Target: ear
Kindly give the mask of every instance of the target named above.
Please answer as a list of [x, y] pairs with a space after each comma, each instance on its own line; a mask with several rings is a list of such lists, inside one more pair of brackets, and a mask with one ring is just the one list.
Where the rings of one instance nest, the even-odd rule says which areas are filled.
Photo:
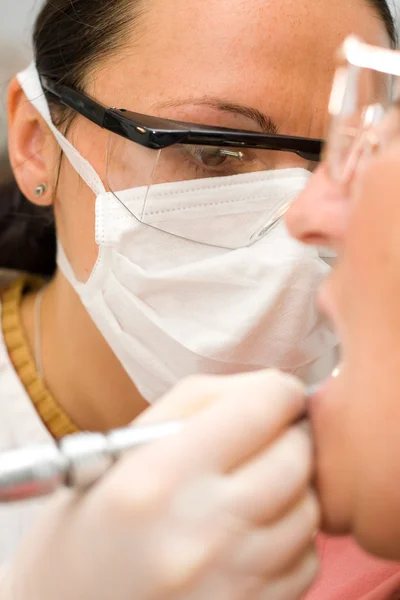
[[[17, 79], [15, 77], [9, 86], [8, 105], [9, 147], [10, 160], [16, 180], [21, 191], [27, 199], [36, 204], [42, 206], [51, 205], [54, 193], [56, 161], [60, 151], [54, 136], [39, 113], [27, 99]], [[42, 185], [46, 186], [44, 193], [35, 196], [35, 190]]]

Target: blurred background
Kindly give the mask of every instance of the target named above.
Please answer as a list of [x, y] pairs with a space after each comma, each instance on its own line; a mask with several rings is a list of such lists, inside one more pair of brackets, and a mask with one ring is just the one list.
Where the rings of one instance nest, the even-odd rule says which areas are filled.
[[[6, 147], [6, 102], [8, 82], [16, 72], [28, 64], [31, 57], [30, 39], [32, 26], [36, 15], [44, 0], [0, 0], [1, 9], [0, 32], [0, 181], [6, 176], [7, 170]], [[400, 28], [400, 0], [389, 0], [392, 4]]]
[[6, 154], [6, 104], [8, 83], [15, 73], [28, 64], [31, 58], [30, 42], [32, 25], [43, 0], [0, 0], [1, 11], [0, 30], [0, 180], [4, 179], [7, 171]]

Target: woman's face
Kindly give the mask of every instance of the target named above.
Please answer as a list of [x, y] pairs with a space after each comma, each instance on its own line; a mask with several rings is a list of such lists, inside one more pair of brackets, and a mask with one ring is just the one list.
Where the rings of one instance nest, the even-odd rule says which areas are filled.
[[[332, 181], [324, 164], [317, 170], [308, 187], [293, 205], [287, 219], [288, 228], [293, 235], [303, 242], [331, 247], [338, 251], [338, 262], [319, 294], [322, 311], [332, 320], [342, 345], [341, 373], [329, 382], [313, 400], [311, 413], [317, 448], [318, 485], [322, 500], [326, 528], [331, 532], [342, 533], [353, 532], [367, 550], [389, 558], [400, 559], [400, 388], [399, 384], [400, 366], [400, 204], [399, 200], [400, 178], [400, 136], [379, 155], [365, 163], [345, 187]], [[400, 108], [392, 110], [385, 123], [400, 132]]]
[[[105, 105], [123, 107], [132, 111], [175, 119], [221, 126], [260, 130], [260, 113], [265, 116], [265, 123], [275, 123], [277, 133], [317, 138], [322, 136], [334, 65], [335, 52], [342, 40], [353, 31], [372, 44], [384, 44], [388, 42], [384, 27], [372, 7], [358, 0], [338, 2], [322, 0], [267, 2], [261, 0], [176, 0], [173, 11], [164, 0], [151, 0], [138, 30], [122, 52], [103, 63], [88, 78], [86, 92]], [[55, 209], [59, 237], [80, 280], [88, 278], [97, 257], [97, 248], [94, 238], [94, 196], [65, 159], [58, 182]], [[108, 134], [79, 115], [68, 133], [68, 138], [106, 181], [106, 155]], [[49, 143], [48, 160], [53, 159], [55, 180], [59, 153]], [[139, 178], [131, 187], [144, 184]], [[297, 159], [297, 166], [304, 166], [301, 159]]]

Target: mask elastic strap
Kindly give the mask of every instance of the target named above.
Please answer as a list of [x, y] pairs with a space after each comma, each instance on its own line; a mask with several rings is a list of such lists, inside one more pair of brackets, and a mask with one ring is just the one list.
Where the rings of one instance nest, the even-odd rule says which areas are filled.
[[74, 289], [78, 286], [83, 285], [76, 278], [72, 268], [66, 255], [63, 247], [59, 239], [57, 239], [57, 264], [66, 278]]
[[39, 74], [34, 63], [30, 63], [32, 64], [24, 71], [18, 74], [17, 77], [22, 89], [30, 103], [34, 106], [46, 122], [64, 153], [74, 169], [90, 188], [96, 196], [106, 192], [105, 188], [100, 177], [91, 165], [62, 134], [58, 130], [53, 124], [48, 104], [40, 82]]

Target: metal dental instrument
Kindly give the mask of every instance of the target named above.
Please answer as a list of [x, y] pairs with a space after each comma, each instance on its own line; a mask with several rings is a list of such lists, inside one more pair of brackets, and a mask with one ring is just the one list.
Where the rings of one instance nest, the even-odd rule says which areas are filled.
[[96, 482], [126, 452], [180, 432], [184, 425], [183, 421], [168, 421], [163, 423], [118, 429], [105, 434], [86, 432], [67, 436], [58, 443], [45, 443], [28, 446], [0, 453], [0, 503], [25, 500], [50, 494], [62, 486], [85, 489]]
[[[108, 471], [117, 460], [127, 452], [153, 442], [179, 433], [185, 425], [184, 421], [169, 421], [163, 423], [117, 429], [106, 434], [96, 433], [82, 433], [66, 436], [57, 444], [50, 443], [38, 444], [8, 451], [0, 452], [0, 503], [13, 502], [53, 494], [61, 485], [77, 489], [87, 489]], [[309, 399], [320, 386], [309, 386], [306, 391], [306, 395]]]

